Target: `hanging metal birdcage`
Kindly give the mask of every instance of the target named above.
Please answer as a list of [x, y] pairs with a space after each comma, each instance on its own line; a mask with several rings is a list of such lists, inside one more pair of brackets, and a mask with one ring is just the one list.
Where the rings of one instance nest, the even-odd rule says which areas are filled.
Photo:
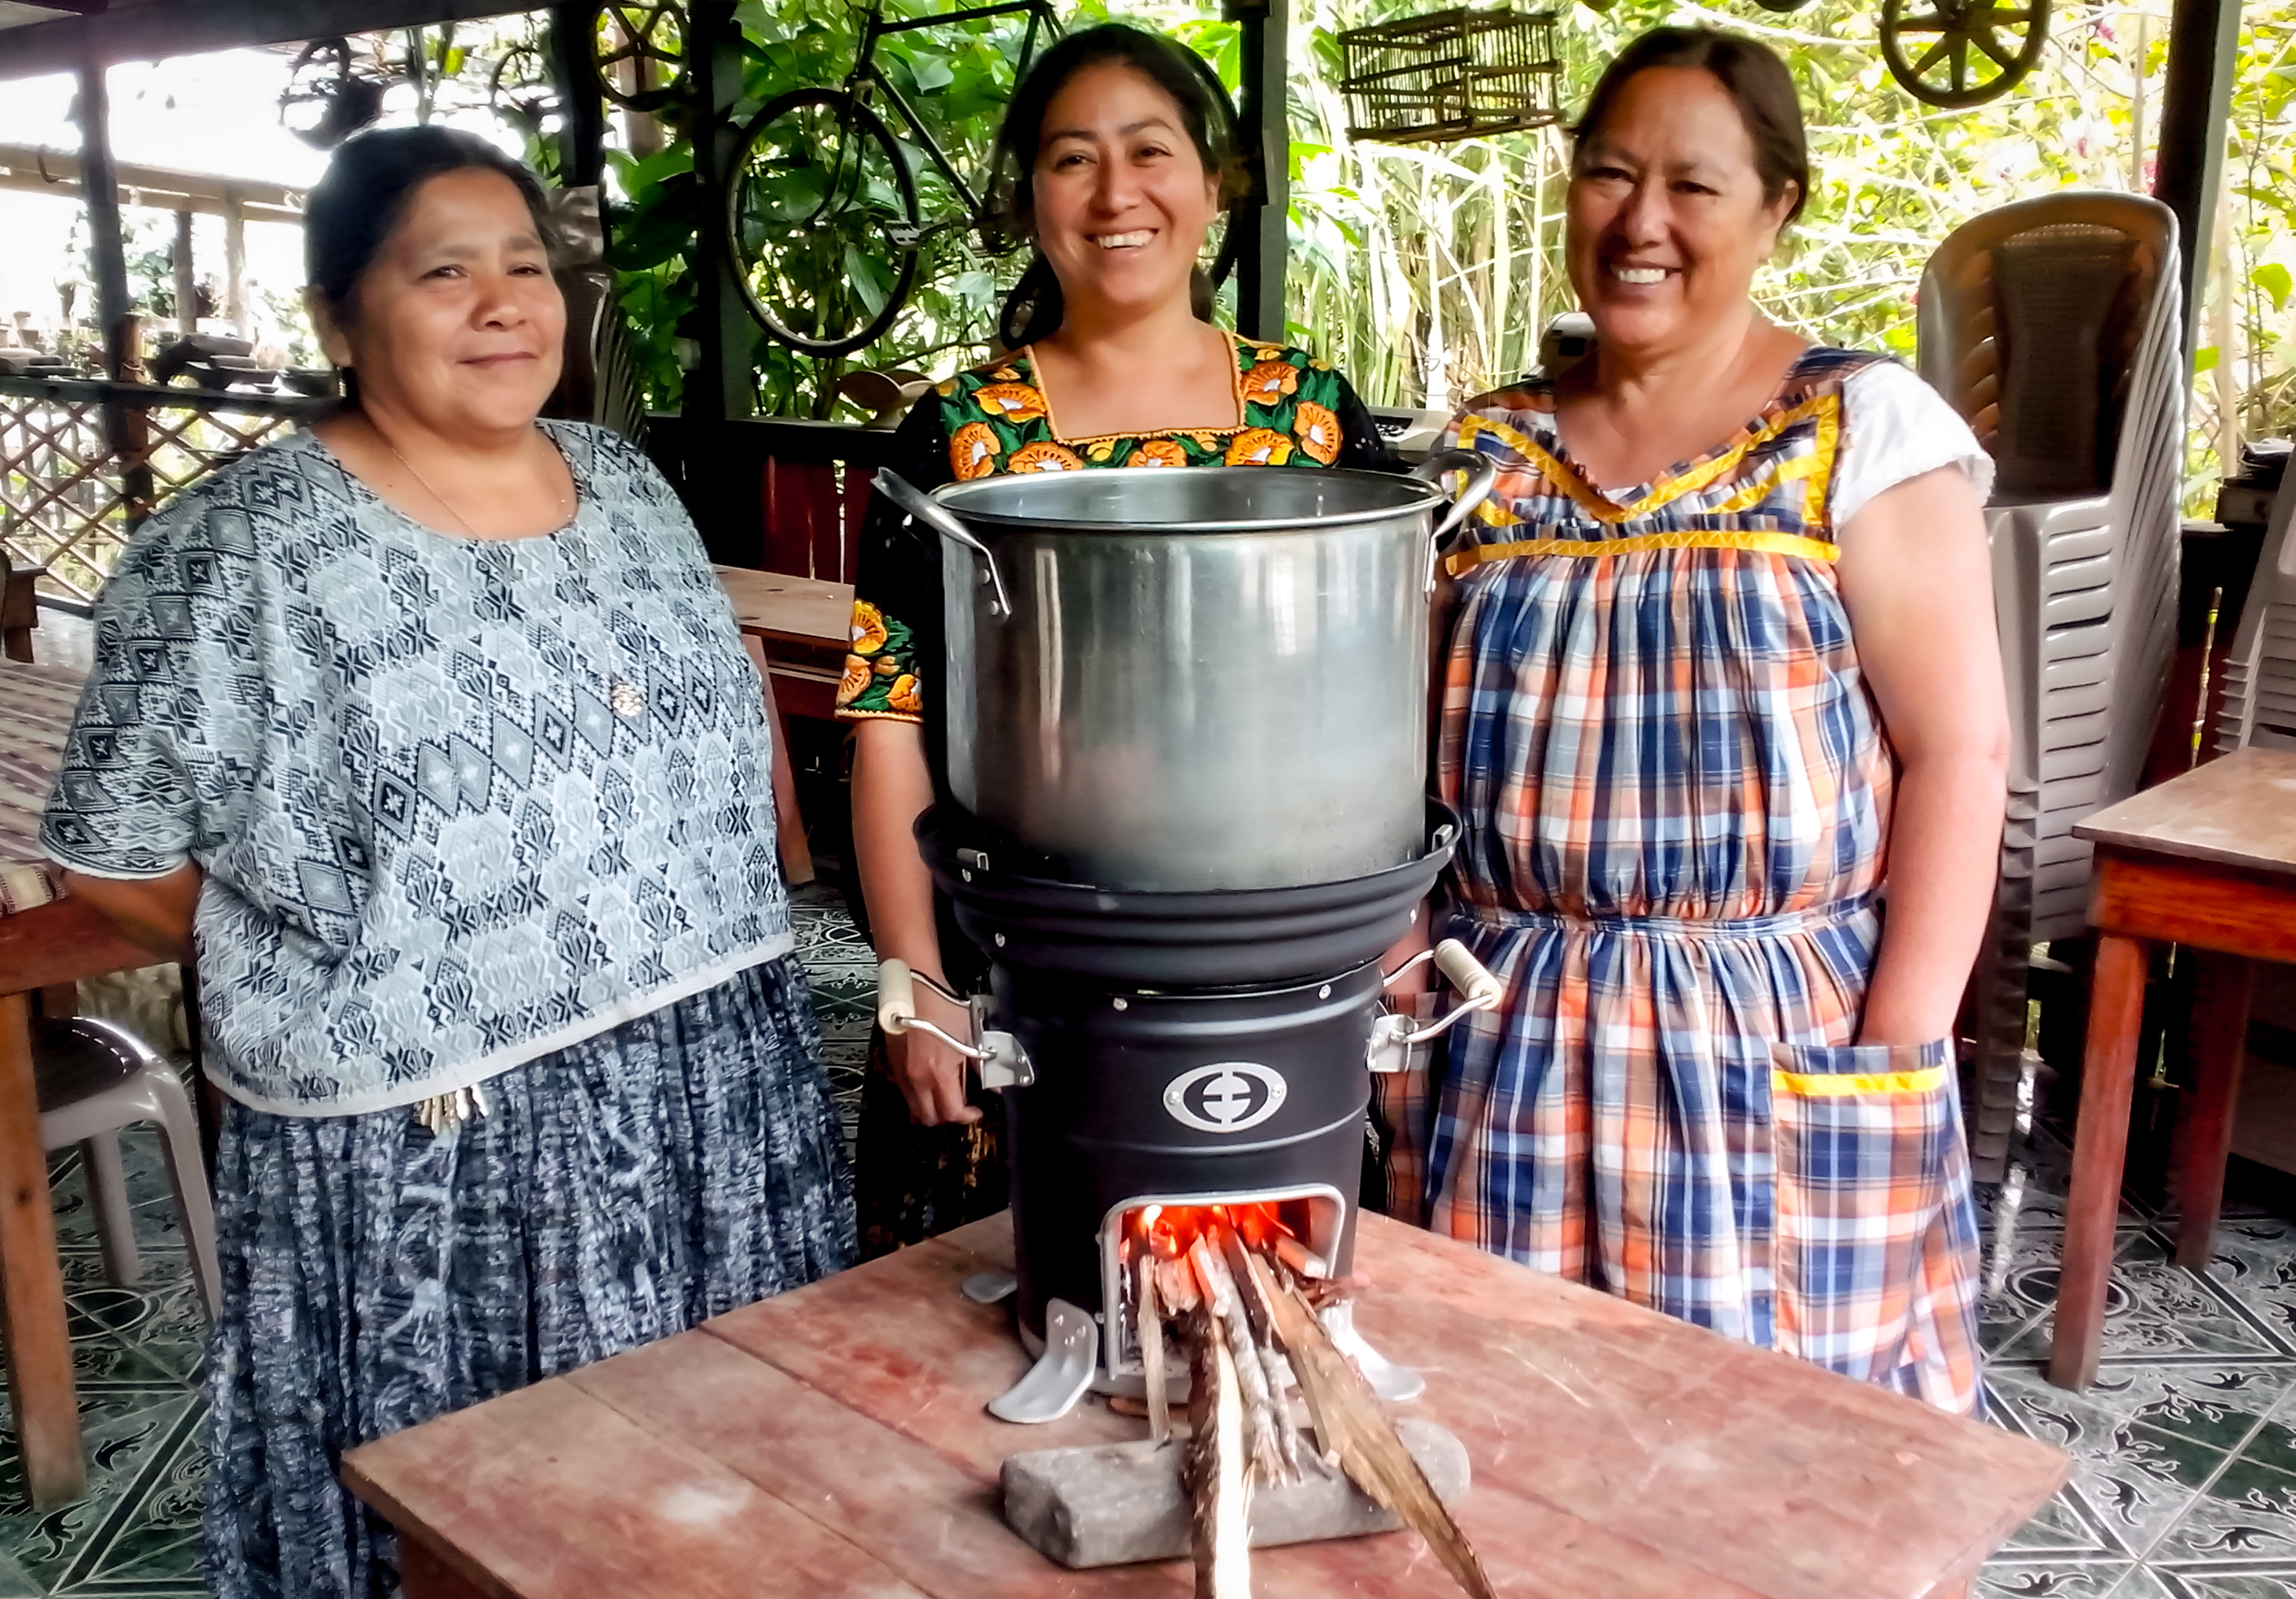
[[1352, 138], [1403, 144], [1440, 142], [1543, 126], [1561, 120], [1562, 70], [1554, 14], [1456, 8], [1427, 15], [1342, 31], [1340, 36]]

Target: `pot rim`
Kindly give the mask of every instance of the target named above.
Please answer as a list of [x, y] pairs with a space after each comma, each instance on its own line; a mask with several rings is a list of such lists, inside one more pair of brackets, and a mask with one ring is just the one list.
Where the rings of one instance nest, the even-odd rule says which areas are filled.
[[[1294, 534], [1434, 513], [1453, 501], [1440, 487], [1404, 474], [1379, 472], [1356, 468], [1313, 469], [1322, 481], [1335, 479], [1365, 480], [1406, 492], [1403, 504], [1318, 514], [1310, 519], [1266, 517], [1255, 519], [1227, 518], [1193, 521], [1105, 522], [1018, 515], [969, 508], [964, 502], [1013, 485], [1013, 473], [943, 485], [931, 491], [931, 497], [969, 525], [988, 531], [1116, 536], [1274, 533]], [[1089, 469], [1093, 484], [1120, 489], [1127, 479], [1162, 479], [1177, 470], [1198, 478], [1219, 474], [1249, 474], [1254, 478], [1278, 468], [1223, 465], [1185, 468], [1132, 467]]]

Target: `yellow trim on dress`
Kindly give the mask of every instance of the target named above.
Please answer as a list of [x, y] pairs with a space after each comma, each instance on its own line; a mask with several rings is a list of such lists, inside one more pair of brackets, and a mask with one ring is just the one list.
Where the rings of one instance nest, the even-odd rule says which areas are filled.
[[[1800, 470], [1765, 473], [1755, 481], [1769, 487], [1798, 478], [1805, 479], [1808, 520], [1816, 521], [1818, 487], [1826, 482], [1840, 443], [1840, 398], [1837, 392], [1817, 394], [1746, 430], [1725, 450], [1693, 463], [1678, 474], [1660, 477], [1644, 495], [1625, 506], [1611, 501], [1538, 442], [1514, 428], [1473, 414], [1462, 420], [1456, 447], [1472, 449], [1475, 438], [1487, 433], [1514, 450], [1595, 521], [1612, 525], [1649, 514], [1682, 495], [1705, 488], [1730, 472], [1751, 451], [1802, 421], [1815, 419], [1817, 424], [1811, 454], [1791, 464]], [[1751, 493], [1752, 483], [1738, 492]]]
[[1607, 539], [1584, 540], [1552, 538], [1526, 540], [1477, 546], [1447, 556], [1445, 566], [1453, 578], [1485, 562], [1518, 557], [1554, 555], [1584, 558], [1600, 558], [1654, 550], [1710, 548], [1744, 550], [1829, 562], [1839, 560], [1840, 548], [1831, 542], [1776, 531], [1750, 530], [1689, 529]]
[[1934, 1091], [1944, 1084], [1944, 1066], [1879, 1073], [1803, 1073], [1773, 1070], [1774, 1090], [1808, 1097], [1841, 1097], [1866, 1095], [1916, 1094]]
[[1086, 448], [1098, 445], [1185, 437], [1204, 441], [1230, 438], [1251, 428], [1244, 390], [1245, 371], [1236, 358], [1247, 347], [1256, 352], [1272, 348], [1279, 357], [1285, 347], [1262, 345], [1227, 331], [1232, 346], [1232, 389], [1238, 421], [1232, 426], [1165, 429], [1144, 432], [1123, 432], [1073, 438], [1062, 434], [1032, 343], [1017, 353], [1028, 362], [1029, 379], [1045, 403], [1045, 418], [1052, 441], [1075, 448]]

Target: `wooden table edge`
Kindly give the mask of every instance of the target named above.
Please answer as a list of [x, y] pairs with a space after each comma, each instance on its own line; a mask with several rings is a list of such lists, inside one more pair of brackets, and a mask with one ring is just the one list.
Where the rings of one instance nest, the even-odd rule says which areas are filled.
[[[2093, 931], [2144, 944], [2180, 943], [2253, 959], [2296, 963], [2296, 865], [2273, 870], [2253, 865], [2169, 855], [2141, 847], [2101, 843], [2095, 851], [2087, 919]], [[2260, 927], [2243, 926], [2244, 920], [2260, 923]]]

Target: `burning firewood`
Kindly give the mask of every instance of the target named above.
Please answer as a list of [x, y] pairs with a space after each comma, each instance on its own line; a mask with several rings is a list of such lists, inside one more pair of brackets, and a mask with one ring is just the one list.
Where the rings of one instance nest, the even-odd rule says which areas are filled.
[[1156, 1280], [1156, 1260], [1144, 1254], [1137, 1263], [1136, 1312], [1135, 1328], [1142, 1365], [1146, 1412], [1152, 1440], [1160, 1445], [1170, 1436], [1162, 1317]]
[[1187, 1256], [1235, 1366], [1243, 1408], [1247, 1444], [1252, 1469], [1260, 1481], [1270, 1483], [1291, 1480], [1280, 1443], [1275, 1416], [1276, 1397], [1271, 1393], [1252, 1329], [1218, 1245], [1208, 1235], [1193, 1241]]
[[1196, 1599], [1250, 1599], [1248, 1510], [1249, 1486], [1244, 1467], [1244, 1407], [1236, 1367], [1227, 1340], [1208, 1295], [1183, 1317], [1184, 1337], [1190, 1353], [1193, 1432], [1185, 1465], [1193, 1506]]
[[1249, 1325], [1253, 1350], [1263, 1371], [1266, 1385], [1272, 1398], [1271, 1413], [1277, 1450], [1286, 1480], [1299, 1481], [1300, 1471], [1300, 1436], [1287, 1400], [1293, 1376], [1281, 1349], [1267, 1292], [1250, 1268], [1257, 1257], [1257, 1250], [1233, 1227], [1219, 1227], [1215, 1229], [1235, 1294]]
[[1490, 1599], [1492, 1590], [1475, 1554], [1365, 1379], [1324, 1329], [1318, 1313], [1346, 1298], [1360, 1283], [1330, 1278], [1328, 1267], [1268, 1213], [1216, 1210], [1144, 1232], [1136, 1270], [1135, 1310], [1152, 1432], [1165, 1438], [1163, 1323], [1171, 1325], [1190, 1365], [1192, 1433], [1184, 1460], [1184, 1480], [1192, 1500], [1198, 1599], [1249, 1599], [1250, 1491], [1301, 1482], [1300, 1431], [1290, 1410], [1290, 1391], [1296, 1379], [1323, 1463], [1422, 1535], [1471, 1599]]
[[1267, 1286], [1278, 1332], [1314, 1416], [1320, 1445], [1365, 1493], [1397, 1513], [1419, 1532], [1462, 1588], [1475, 1599], [1496, 1599], [1476, 1554], [1400, 1439], [1368, 1384], [1332, 1341], [1305, 1295], [1294, 1283], [1275, 1284], [1271, 1273]]

